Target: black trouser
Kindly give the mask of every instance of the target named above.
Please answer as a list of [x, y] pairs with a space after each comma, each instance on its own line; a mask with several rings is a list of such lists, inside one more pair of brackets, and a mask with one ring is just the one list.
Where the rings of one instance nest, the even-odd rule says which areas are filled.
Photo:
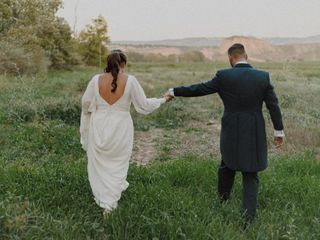
[[[251, 220], [253, 219], [256, 213], [257, 201], [259, 183], [258, 172], [242, 172], [243, 180], [243, 190], [242, 207], [244, 211], [246, 219]], [[230, 195], [234, 182], [236, 171], [229, 168], [225, 165], [223, 160], [219, 168], [218, 177], [218, 191], [220, 198], [224, 201], [229, 199]]]

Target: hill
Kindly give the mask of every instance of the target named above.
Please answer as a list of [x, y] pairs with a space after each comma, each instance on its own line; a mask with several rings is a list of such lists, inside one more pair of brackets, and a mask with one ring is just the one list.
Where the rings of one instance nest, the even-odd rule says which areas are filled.
[[316, 43], [320, 43], [320, 35], [314, 35], [316, 36], [312, 36], [303, 38], [265, 38], [265, 40], [266, 40], [272, 44], [277, 45], [282, 45], [295, 44], [299, 44]]
[[[169, 39], [152, 41], [113, 41], [113, 44], [119, 45], [150, 46], [160, 46], [183, 47], [219, 47], [225, 38], [226, 37], [198, 37], [196, 38]], [[316, 35], [308, 37], [300, 38], [291, 37], [284, 38], [278, 37], [264, 38], [260, 38], [273, 45], [280, 45], [297, 44], [316, 43], [320, 43], [320, 35]], [[249, 37], [251, 36], [246, 36]]]
[[112, 42], [115, 44], [124, 45], [133, 45], [138, 46], [136, 45], [149, 46], [160, 46], [181, 47], [209, 47], [216, 46], [220, 45], [223, 39], [224, 38], [208, 38], [200, 37], [198, 38], [193, 38], [173, 39], [160, 40], [152, 41], [116, 41]]
[[[316, 36], [308, 38], [294, 39], [288, 39], [276, 38], [267, 40], [254, 37], [240, 36], [234, 36], [226, 38], [202, 38], [192, 39], [194, 38], [175, 40], [168, 40], [148, 42], [115, 42], [110, 45], [110, 48], [120, 48], [128, 52], [138, 53], [144, 55], [153, 54], [165, 56], [176, 55], [178, 56], [189, 52], [196, 51], [200, 52], [209, 60], [226, 60], [226, 54], [228, 47], [237, 42], [244, 44], [251, 60], [260, 61], [283, 61], [290, 60], [311, 61], [320, 60], [320, 36]], [[284, 44], [284, 43], [292, 42], [289, 44]], [[210, 41], [212, 44], [210, 47]]]

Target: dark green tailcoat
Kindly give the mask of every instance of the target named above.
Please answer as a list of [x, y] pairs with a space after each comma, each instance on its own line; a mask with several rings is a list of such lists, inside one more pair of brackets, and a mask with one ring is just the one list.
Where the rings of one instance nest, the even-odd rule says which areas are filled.
[[222, 100], [224, 105], [224, 113], [222, 119], [222, 123], [220, 143], [220, 148], [223, 160], [226, 166], [234, 170], [245, 172], [255, 172], [264, 170], [267, 166], [267, 144], [264, 118], [262, 112], [262, 106], [264, 101], [269, 111], [273, 124], [275, 130], [283, 130], [283, 126], [281, 112], [278, 104], [278, 100], [273, 87], [270, 81], [269, 73], [255, 69], [248, 64], [241, 63], [232, 68], [218, 71], [213, 79], [205, 83], [195, 84], [188, 87], [180, 87], [174, 88], [174, 92], [175, 96], [191, 97], [209, 95], [207, 94], [218, 93]]

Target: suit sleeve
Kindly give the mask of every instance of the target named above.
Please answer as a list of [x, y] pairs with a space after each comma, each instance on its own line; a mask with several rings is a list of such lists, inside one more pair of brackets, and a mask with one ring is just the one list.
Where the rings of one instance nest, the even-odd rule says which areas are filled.
[[174, 88], [173, 90], [174, 92], [174, 96], [180, 97], [178, 96], [185, 97], [195, 97], [202, 96], [215, 93], [219, 91], [219, 72], [217, 72], [217, 73], [213, 79], [206, 82], [191, 85], [187, 87], [183, 86]]
[[275, 130], [279, 131], [283, 130], [284, 126], [283, 128], [282, 116], [278, 101], [278, 99], [274, 90], [274, 86], [272, 84], [268, 74], [268, 83], [265, 94], [264, 99], [265, 104], [266, 102], [266, 106], [270, 114], [274, 128]]

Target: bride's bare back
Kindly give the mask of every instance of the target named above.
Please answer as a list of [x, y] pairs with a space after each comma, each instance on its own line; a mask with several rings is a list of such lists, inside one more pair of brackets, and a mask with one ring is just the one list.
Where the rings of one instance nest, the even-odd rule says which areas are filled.
[[99, 79], [99, 93], [102, 98], [110, 105], [112, 105], [115, 103], [123, 96], [125, 89], [128, 77], [126, 74], [121, 73], [118, 75], [117, 82], [117, 88], [115, 92], [112, 92], [112, 85], [113, 77], [110, 73], [106, 73], [106, 74], [101, 75]]

